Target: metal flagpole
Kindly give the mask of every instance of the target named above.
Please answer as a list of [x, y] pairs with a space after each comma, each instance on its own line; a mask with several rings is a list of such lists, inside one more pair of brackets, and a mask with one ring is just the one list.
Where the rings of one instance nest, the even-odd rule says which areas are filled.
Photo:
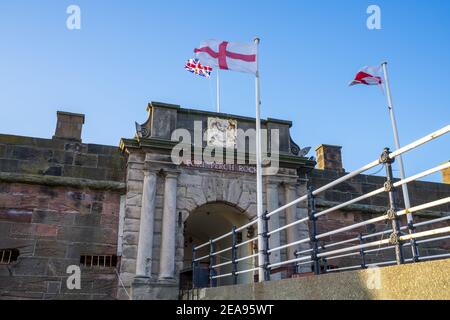
[[220, 74], [220, 70], [218, 67], [216, 77], [216, 95], [217, 99], [216, 104], [216, 109], [217, 113], [220, 113], [220, 79], [219, 72]]
[[[387, 62], [384, 62], [381, 64], [383, 69], [386, 86], [386, 91], [388, 103], [388, 107], [392, 126], [394, 137], [395, 145], [397, 149], [401, 149], [398, 133], [395, 115], [393, 110], [393, 106], [388, 75], [387, 66]], [[404, 199], [405, 209], [410, 209], [410, 202], [407, 184], [402, 184], [402, 191]], [[400, 177], [402, 180], [405, 179], [405, 173], [402, 155], [398, 157], [399, 161]], [[407, 213], [407, 219], [408, 225], [413, 225], [413, 217], [411, 213]], [[415, 245], [411, 246], [414, 258], [416, 257], [417, 253]], [[410, 234], [412, 231], [410, 228], [409, 230]]]
[[257, 68], [255, 81], [256, 105], [256, 167], [257, 171], [256, 175], [257, 185], [257, 213], [258, 245], [258, 260], [259, 282], [263, 282], [265, 280], [264, 275], [265, 271], [264, 266], [265, 261], [264, 256], [264, 238], [263, 233], [264, 227], [263, 214], [262, 191], [262, 169], [261, 162], [262, 164], [261, 153], [261, 131], [260, 108], [261, 103], [260, 100], [260, 86], [259, 63], [259, 58], [258, 47], [260, 42], [260, 38], [255, 38], [254, 41], [257, 47], [256, 52], [256, 58]]

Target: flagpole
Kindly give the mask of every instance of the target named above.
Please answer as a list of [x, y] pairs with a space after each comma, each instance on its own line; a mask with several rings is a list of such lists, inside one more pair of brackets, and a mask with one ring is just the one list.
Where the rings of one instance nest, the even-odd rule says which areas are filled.
[[[389, 81], [387, 67], [387, 62], [382, 62], [382, 66], [384, 74], [388, 104], [388, 107], [394, 136], [394, 140], [396, 148], [399, 149], [401, 148], [398, 133], [397, 127], [396, 120], [393, 108], [392, 98]], [[407, 184], [403, 184], [402, 187], [403, 198], [404, 198], [405, 209], [410, 209], [410, 202], [408, 188]], [[406, 178], [405, 173], [402, 155], [398, 157], [399, 162], [400, 176], [402, 180]], [[408, 226], [413, 226], [413, 217], [411, 213], [407, 213], [407, 218]], [[412, 251], [413, 257], [417, 259], [417, 251], [416, 247], [413, 243], [411, 247]], [[408, 227], [409, 233], [412, 233], [412, 229]]]
[[217, 70], [216, 79], [216, 99], [217, 97], [216, 104], [216, 109], [217, 113], [220, 113], [220, 77], [219, 75], [220, 71], [219, 67]]
[[265, 281], [265, 272], [264, 265], [265, 261], [264, 256], [264, 241], [263, 232], [264, 228], [263, 213], [262, 180], [261, 137], [260, 104], [260, 90], [259, 59], [258, 49], [260, 41], [260, 38], [255, 38], [254, 41], [256, 45], [256, 60], [257, 68], [255, 81], [256, 123], [256, 170], [257, 204], [257, 214], [258, 244], [258, 274], [259, 282]]

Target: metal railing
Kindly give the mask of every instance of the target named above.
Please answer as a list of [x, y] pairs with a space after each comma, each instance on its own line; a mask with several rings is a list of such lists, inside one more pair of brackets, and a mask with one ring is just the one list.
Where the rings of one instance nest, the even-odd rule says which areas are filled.
[[[412, 222], [402, 227], [400, 218], [408, 214], [413, 214], [450, 203], [450, 196], [406, 209], [397, 209], [396, 188], [441, 171], [450, 167], [450, 162], [435, 167], [399, 181], [394, 181], [392, 166], [395, 158], [446, 134], [450, 131], [450, 124], [443, 128], [393, 152], [386, 148], [378, 159], [321, 187], [314, 190], [310, 187], [306, 194], [289, 203], [263, 215], [263, 230], [257, 231], [264, 237], [264, 248], [258, 248], [258, 252], [238, 258], [238, 248], [247, 245], [257, 243], [257, 236], [237, 244], [236, 234], [256, 224], [256, 219], [240, 227], [235, 227], [228, 233], [193, 248], [192, 265], [194, 272], [200, 262], [209, 259], [209, 278], [210, 286], [217, 286], [217, 279], [232, 277], [232, 284], [237, 284], [239, 275], [265, 270], [265, 279], [270, 279], [270, 274], [272, 270], [288, 265], [295, 266], [298, 273], [302, 265], [311, 265], [315, 274], [334, 272], [394, 264], [398, 264], [450, 257], [450, 253], [420, 256], [417, 248], [422, 244], [450, 239], [450, 226], [442, 227], [416, 232], [417, 228], [450, 221], [450, 215], [417, 223]], [[386, 171], [386, 179], [383, 187], [377, 189], [345, 202], [321, 211], [317, 211], [316, 199], [318, 195], [371, 169], [383, 164]], [[380, 194], [387, 194], [388, 198], [386, 212], [380, 216], [322, 233], [318, 233], [318, 218]], [[292, 206], [296, 206], [303, 202], [307, 203], [308, 216], [270, 231], [267, 223], [271, 217], [282, 212]], [[271, 248], [269, 244], [269, 237], [302, 223], [309, 223], [309, 237], [298, 240]], [[391, 228], [387, 230], [354, 236], [345, 240], [323, 244], [320, 240], [336, 235], [359, 229], [368, 225], [387, 221]], [[295, 258], [270, 263], [270, 255], [275, 252], [302, 244], [309, 244], [311, 248], [295, 252]], [[388, 250], [395, 250], [395, 260], [367, 263], [367, 256], [375, 253], [379, 253]], [[360, 264], [329, 269], [328, 262], [333, 260], [360, 256]], [[218, 242], [231, 236], [231, 244], [224, 249], [216, 251], [215, 247]], [[231, 258], [224, 262], [216, 263], [216, 258], [227, 252], [231, 252]], [[209, 246], [209, 254], [197, 257], [198, 251]], [[405, 258], [404, 247], [411, 247], [412, 258]], [[256, 263], [257, 259], [260, 255], [264, 256], [265, 263], [262, 267]], [[221, 273], [217, 272], [224, 266], [231, 266], [231, 270]], [[248, 269], [238, 270], [238, 265], [244, 264], [249, 265]], [[369, 240], [380, 236], [381, 239]]]

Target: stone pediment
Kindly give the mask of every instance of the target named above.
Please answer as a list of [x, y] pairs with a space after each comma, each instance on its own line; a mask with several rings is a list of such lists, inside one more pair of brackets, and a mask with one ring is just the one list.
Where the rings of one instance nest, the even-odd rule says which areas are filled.
[[[136, 132], [135, 141], [150, 139], [164, 143], [164, 141], [170, 144], [172, 133], [177, 129], [184, 129], [189, 131], [194, 137], [194, 122], [201, 123], [203, 132], [205, 136], [202, 147], [210, 145], [218, 147], [231, 148], [236, 148], [236, 130], [240, 129], [242, 130], [255, 129], [255, 118], [222, 113], [213, 112], [182, 108], [177, 105], [168, 104], [157, 102], [153, 102], [148, 105], [148, 118], [146, 122], [142, 124], [136, 123]], [[268, 141], [270, 138], [270, 132], [275, 129], [278, 130], [280, 139], [279, 144], [280, 155], [302, 158], [304, 159], [311, 148], [300, 148], [293, 140], [290, 135], [291, 121], [268, 118], [261, 121], [261, 128], [266, 130]], [[130, 139], [125, 141], [130, 143]]]

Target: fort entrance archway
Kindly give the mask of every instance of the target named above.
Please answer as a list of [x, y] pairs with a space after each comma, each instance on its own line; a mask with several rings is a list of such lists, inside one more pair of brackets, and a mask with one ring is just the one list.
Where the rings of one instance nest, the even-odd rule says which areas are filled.
[[[179, 288], [190, 281], [184, 277], [191, 267], [192, 247], [208, 241], [232, 230], [233, 226], [239, 227], [256, 218], [256, 178], [254, 164], [250, 160], [254, 158], [254, 150], [247, 148], [245, 152], [227, 160], [226, 164], [196, 159], [196, 155], [202, 154], [214, 147], [221, 134], [227, 137], [226, 149], [238, 150], [238, 143], [235, 139], [236, 130], [251, 131], [255, 126], [255, 119], [181, 108], [176, 106], [152, 102], [148, 107], [149, 117], [146, 123], [136, 125], [136, 136], [132, 139], [122, 139], [120, 147], [127, 156], [127, 191], [121, 234], [122, 239], [121, 274], [123, 288], [119, 289], [119, 298], [124, 297], [123, 291], [130, 289], [132, 299], [173, 299], [177, 297]], [[290, 134], [291, 121], [268, 119], [261, 122], [267, 134], [266, 141], [276, 136], [271, 132], [278, 132], [279, 144], [273, 143], [278, 148], [270, 149], [272, 155], [279, 151], [278, 170], [264, 177], [263, 188], [263, 208], [269, 211], [295, 199], [306, 190], [305, 174], [313, 168], [315, 162], [304, 157], [301, 150], [292, 140]], [[185, 146], [185, 150], [192, 150], [192, 161], [173, 161], [172, 152], [180, 142], [171, 134], [179, 129], [194, 138], [194, 142]], [[291, 208], [271, 219], [269, 227], [273, 230], [279, 227], [282, 222], [291, 222], [306, 214], [306, 210], [300, 206]], [[304, 227], [298, 226], [272, 236], [269, 241], [272, 247], [277, 247], [288, 240], [293, 241], [308, 232]], [[293, 258], [295, 247], [271, 253], [271, 262], [278, 262], [283, 254]], [[256, 230], [246, 229], [237, 235], [239, 243], [256, 236]], [[208, 130], [207, 139], [196, 143], [197, 123]], [[239, 247], [241, 257], [255, 253], [254, 242]], [[239, 262], [237, 271], [256, 266], [253, 258]], [[247, 272], [238, 275], [238, 283], [250, 282], [255, 272]], [[216, 256], [215, 264], [221, 264], [231, 259], [231, 251]], [[225, 249], [231, 246], [231, 236], [216, 243], [217, 248]], [[229, 274], [232, 270], [232, 264], [226, 264], [217, 268], [217, 272]], [[233, 277], [216, 279], [219, 285], [233, 284]], [[197, 253], [206, 255], [208, 249], [206, 245]], [[210, 279], [207, 273], [204, 277], [206, 287]]]
[[[212, 202], [201, 206], [192, 211], [185, 222], [184, 229], [184, 255], [183, 264], [184, 270], [192, 271], [191, 267], [193, 247], [197, 246], [231, 231], [234, 226], [239, 226], [244, 225], [250, 221], [248, 214], [244, 211], [234, 205], [223, 202]], [[203, 260], [198, 262], [198, 275], [204, 279], [196, 279], [205, 285], [208, 284], [208, 272], [209, 260]], [[251, 228], [236, 233], [236, 241], [238, 244], [250, 239], [254, 236], [254, 230], [252, 226]], [[253, 247], [253, 243], [249, 243], [241, 246], [237, 249], [238, 256], [246, 256], [254, 253], [257, 248]], [[232, 252], [229, 250], [220, 254], [215, 257], [215, 264], [221, 264], [232, 261]], [[219, 251], [232, 247], [232, 237], [227, 237], [214, 244], [216, 250]], [[249, 265], [253, 267], [254, 261], [251, 259], [240, 262], [237, 266], [239, 270], [248, 269]], [[221, 274], [226, 274], [232, 272], [232, 264], [227, 264], [216, 269]], [[237, 283], [248, 283], [251, 278], [252, 274], [242, 274], [237, 277]], [[217, 284], [222, 285], [230, 285], [234, 283], [232, 277], [225, 277], [217, 280]], [[197, 258], [209, 254], [209, 246], [199, 249], [196, 253]], [[181, 272], [181, 282], [180, 286], [183, 287], [183, 272]]]

